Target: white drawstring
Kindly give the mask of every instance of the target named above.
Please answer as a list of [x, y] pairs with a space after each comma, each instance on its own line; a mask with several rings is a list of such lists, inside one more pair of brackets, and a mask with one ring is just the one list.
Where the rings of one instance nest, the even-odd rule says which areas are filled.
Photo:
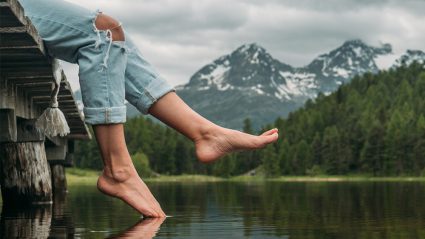
[[110, 29], [107, 29], [106, 31], [107, 35], [109, 32], [109, 44], [107, 49], [106, 54], [103, 61], [103, 65], [106, 69], [108, 67], [107, 65], [108, 57], [109, 59], [109, 54], [112, 43], [112, 33]]
[[[109, 43], [106, 53], [106, 54], [103, 60], [103, 64], [102, 64], [105, 68], [109, 67], [107, 65], [107, 62], [109, 58], [109, 54], [113, 39], [112, 33], [111, 29], [112, 30], [116, 28], [121, 27], [122, 23], [120, 21], [119, 24], [116, 26], [110, 29], [107, 29], [106, 32], [107, 37], [109, 37]], [[101, 41], [100, 30], [96, 28], [95, 21], [93, 21], [94, 30], [97, 34], [98, 39], [97, 40], [95, 44], [95, 45], [96, 50], [99, 46]], [[109, 36], [108, 35], [109, 32]]]

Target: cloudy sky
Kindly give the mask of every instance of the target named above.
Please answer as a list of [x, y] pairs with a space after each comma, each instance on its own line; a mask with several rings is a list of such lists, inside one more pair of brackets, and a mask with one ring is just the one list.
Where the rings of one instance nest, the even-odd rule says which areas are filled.
[[[400, 55], [407, 49], [416, 49], [425, 50], [425, 0], [256, 0], [89, 0], [67, 0], [93, 10], [98, 8], [122, 22], [124, 27], [130, 34], [148, 61], [173, 85], [186, 83], [192, 74], [202, 67], [218, 57], [229, 53], [242, 44], [255, 42], [268, 50], [276, 59], [294, 66], [302, 66], [307, 64], [315, 57], [337, 47], [349, 39], [362, 39], [368, 44], [377, 46], [383, 43], [389, 43], [393, 45], [395, 55]], [[78, 88], [77, 67], [66, 63], [64, 67], [74, 88]]]

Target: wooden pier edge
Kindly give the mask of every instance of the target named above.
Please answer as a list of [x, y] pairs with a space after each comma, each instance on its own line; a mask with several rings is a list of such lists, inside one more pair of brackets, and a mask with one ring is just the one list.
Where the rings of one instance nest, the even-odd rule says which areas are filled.
[[[0, 182], [3, 205], [22, 204], [44, 204], [52, 202], [53, 193], [62, 193], [67, 191], [64, 167], [72, 165], [72, 156], [75, 140], [85, 140], [92, 139], [89, 131], [66, 76], [57, 59], [52, 58], [48, 55], [41, 38], [29, 19], [25, 17], [24, 10], [17, 0], [0, 0]], [[70, 134], [64, 137], [47, 137], [36, 130], [35, 121], [49, 105], [53, 83], [58, 80], [60, 84], [58, 99], [60, 108], [63, 112], [70, 127]]]

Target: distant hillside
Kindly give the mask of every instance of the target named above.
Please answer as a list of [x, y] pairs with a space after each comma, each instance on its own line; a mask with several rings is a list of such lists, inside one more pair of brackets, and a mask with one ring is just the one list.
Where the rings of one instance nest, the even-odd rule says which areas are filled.
[[303, 108], [289, 115], [287, 119], [279, 119], [274, 123], [280, 130], [282, 137], [277, 144], [268, 148], [262, 157], [265, 167], [270, 175], [285, 174], [333, 174], [364, 173], [377, 176], [386, 175], [425, 175], [425, 65], [414, 63], [409, 66], [404, 65], [375, 75], [367, 74], [361, 77], [356, 77], [349, 83], [340, 87], [337, 91], [328, 96], [322, 94], [313, 101], [309, 100]]

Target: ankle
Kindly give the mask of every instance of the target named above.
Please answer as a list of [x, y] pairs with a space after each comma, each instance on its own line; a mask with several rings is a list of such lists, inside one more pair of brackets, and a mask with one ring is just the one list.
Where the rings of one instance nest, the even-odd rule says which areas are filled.
[[211, 138], [215, 136], [221, 134], [219, 133], [222, 129], [223, 128], [219, 126], [214, 124], [207, 124], [209, 125], [205, 125], [201, 126], [196, 137], [194, 137], [193, 141], [196, 142], [202, 140], [210, 139]]
[[131, 166], [121, 166], [118, 168], [111, 169], [110, 167], [104, 167], [102, 175], [112, 180], [119, 182], [123, 182], [130, 178], [133, 174], [133, 170], [132, 170]]

